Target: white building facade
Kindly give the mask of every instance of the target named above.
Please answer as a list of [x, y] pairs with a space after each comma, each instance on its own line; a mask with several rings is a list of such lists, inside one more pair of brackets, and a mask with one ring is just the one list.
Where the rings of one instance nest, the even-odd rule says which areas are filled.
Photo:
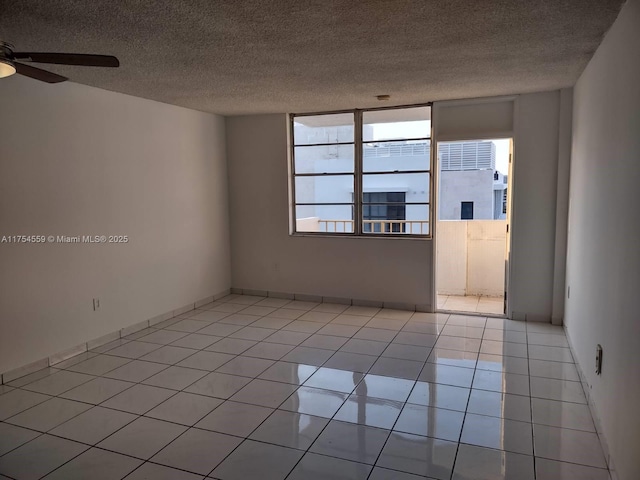
[[506, 208], [507, 176], [496, 170], [496, 145], [491, 141], [473, 141], [471, 142], [448, 142], [439, 144], [438, 155], [440, 168], [439, 185], [439, 220], [469, 220], [478, 219], [487, 220], [506, 219]]

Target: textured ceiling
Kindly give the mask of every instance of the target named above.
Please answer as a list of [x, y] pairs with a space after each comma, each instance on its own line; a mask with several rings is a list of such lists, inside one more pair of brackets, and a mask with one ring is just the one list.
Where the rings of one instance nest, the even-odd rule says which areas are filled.
[[435, 100], [542, 91], [573, 85], [616, 17], [624, 1], [618, 0], [309, 0], [190, 0], [90, 0], [0, 0], [0, 39], [14, 44], [18, 50], [111, 54], [120, 58], [121, 69], [53, 66], [49, 69], [71, 78], [75, 82], [204, 111], [228, 115], [262, 113], [318, 111], [382, 105], [374, 96], [389, 93], [392, 99], [384, 105], [412, 104]]

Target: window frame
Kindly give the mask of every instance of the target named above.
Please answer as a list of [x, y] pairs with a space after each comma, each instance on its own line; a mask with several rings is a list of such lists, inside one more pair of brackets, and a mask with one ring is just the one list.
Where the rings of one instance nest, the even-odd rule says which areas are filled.
[[[313, 236], [375, 238], [433, 239], [434, 213], [434, 164], [435, 160], [434, 123], [433, 119], [434, 115], [433, 102], [427, 103], [359, 109], [338, 110], [318, 112], [292, 113], [288, 114], [289, 126], [289, 146], [288, 150], [289, 164], [288, 174], [289, 192], [289, 215], [290, 221], [289, 232], [290, 236]], [[405, 202], [404, 206], [415, 205], [422, 205], [427, 207], [428, 213], [426, 221], [428, 225], [428, 233], [424, 234], [395, 232], [364, 232], [363, 210], [365, 205], [363, 184], [365, 175], [373, 173], [364, 171], [363, 158], [363, 148], [365, 143], [385, 143], [391, 140], [371, 141], [363, 142], [363, 117], [365, 112], [388, 110], [398, 110], [421, 107], [430, 107], [430, 129], [424, 139], [429, 142], [429, 162], [428, 169], [419, 171], [428, 175], [428, 197], [426, 202]], [[296, 177], [314, 176], [322, 177], [330, 174], [297, 174], [295, 168], [295, 147], [307, 146], [303, 144], [295, 145], [295, 119], [299, 117], [343, 114], [352, 113], [354, 130], [353, 140], [354, 152], [354, 171], [344, 175], [353, 175], [354, 188], [353, 197], [353, 203], [343, 205], [351, 205], [354, 216], [353, 220], [344, 220], [353, 222], [353, 232], [339, 231], [336, 224], [334, 232], [325, 231], [321, 232], [297, 231], [296, 212], [296, 205], [305, 205], [296, 203]], [[372, 174], [391, 174], [416, 173], [411, 171], [397, 171], [376, 172]], [[336, 141], [336, 145], [343, 144]]]

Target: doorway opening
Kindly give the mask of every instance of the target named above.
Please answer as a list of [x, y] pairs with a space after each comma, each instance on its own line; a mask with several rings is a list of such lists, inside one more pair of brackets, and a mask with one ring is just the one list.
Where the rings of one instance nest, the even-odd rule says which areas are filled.
[[437, 219], [436, 284], [437, 310], [479, 314], [502, 315], [507, 311], [508, 287], [509, 225], [511, 190], [512, 138], [438, 142], [437, 149], [438, 158]]

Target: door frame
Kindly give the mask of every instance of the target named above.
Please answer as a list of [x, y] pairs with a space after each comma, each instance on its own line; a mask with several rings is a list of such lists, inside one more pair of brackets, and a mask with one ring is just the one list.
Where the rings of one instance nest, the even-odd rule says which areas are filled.
[[[441, 311], [437, 305], [437, 266], [438, 236], [437, 231], [439, 200], [439, 180], [440, 168], [438, 156], [438, 144], [447, 142], [501, 139], [510, 139], [510, 157], [508, 166], [507, 207], [507, 237], [505, 243], [505, 272], [504, 307], [502, 315], [489, 315], [508, 318], [512, 300], [510, 293], [512, 289], [511, 276], [512, 266], [511, 258], [513, 244], [512, 240], [513, 224], [513, 193], [515, 154], [515, 124], [513, 131], [495, 132], [489, 132], [485, 134], [459, 135], [448, 135], [438, 136], [436, 128], [432, 133], [432, 156], [431, 169], [433, 178], [432, 215], [432, 255], [431, 262], [432, 266], [431, 289], [431, 313], [437, 313]], [[437, 114], [437, 108], [432, 108], [432, 126], [434, 121], [433, 117]], [[473, 312], [469, 312], [470, 315], [478, 315]]]

